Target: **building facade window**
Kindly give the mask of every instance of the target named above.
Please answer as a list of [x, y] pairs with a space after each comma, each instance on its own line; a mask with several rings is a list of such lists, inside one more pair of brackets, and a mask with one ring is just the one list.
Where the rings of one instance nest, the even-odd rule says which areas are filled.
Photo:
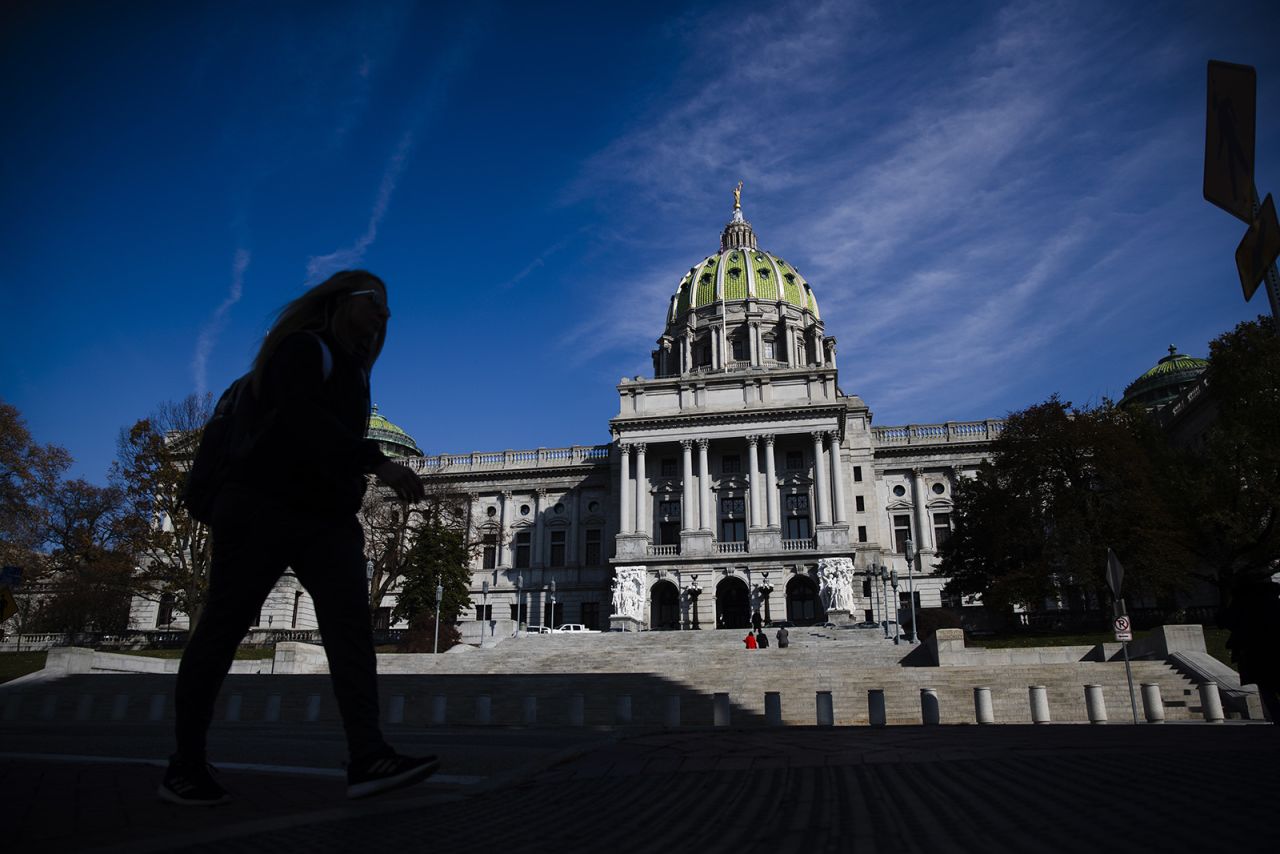
[[749, 359], [749, 350], [748, 343], [744, 337], [738, 337], [732, 340], [732, 348], [733, 360], [742, 361]]
[[483, 605], [476, 605], [476, 619], [480, 621], [492, 620], [492, 604]]
[[721, 526], [721, 542], [742, 542], [746, 540], [745, 500], [741, 497], [726, 497], [721, 500], [721, 509], [722, 515]]
[[774, 341], [770, 340], [765, 340], [763, 343], [763, 358], [769, 361], [773, 361], [775, 357]]
[[723, 474], [736, 474], [741, 473], [742, 469], [741, 464], [741, 457], [735, 453], [731, 455], [723, 455], [721, 458], [721, 470]]
[[676, 477], [678, 473], [678, 461], [674, 458], [662, 458], [660, 466], [660, 473], [662, 477]]
[[601, 529], [588, 529], [585, 533], [585, 544], [584, 561], [587, 566], [597, 566], [601, 564]]
[[935, 547], [940, 548], [951, 538], [950, 513], [935, 513], [933, 517]]
[[497, 543], [497, 534], [487, 534], [483, 536], [482, 567], [485, 569], [492, 569], [496, 568]]
[[530, 566], [531, 548], [531, 532], [527, 531], [516, 533], [515, 540], [515, 549], [514, 564], [515, 568], [527, 568]]
[[563, 530], [554, 530], [550, 532], [550, 567], [562, 567], [565, 565], [566, 543], [566, 532]]
[[804, 468], [804, 456], [802, 451], [787, 451], [785, 458], [785, 465], [788, 470], [799, 470]]
[[810, 539], [811, 533], [809, 511], [809, 498], [807, 494], [791, 494], [785, 496], [786, 522], [786, 539]]
[[857, 534], [858, 542], [863, 543], [868, 542], [867, 535], [867, 526], [857, 526]]
[[865, 505], [863, 496], [859, 495], [860, 496], [855, 496], [855, 508], [856, 512], [865, 512]]
[[173, 622], [173, 617], [175, 598], [172, 593], [163, 593], [160, 598], [157, 611], [156, 628], [167, 627]]
[[853, 480], [856, 482], [861, 482], [863, 478], [862, 475], [862, 466], [853, 466]]
[[580, 621], [585, 628], [592, 629], [600, 629], [600, 604], [597, 602], [583, 602], [581, 606]]
[[898, 553], [905, 553], [905, 543], [907, 539], [911, 537], [910, 514], [900, 514], [893, 517], [895, 551]]

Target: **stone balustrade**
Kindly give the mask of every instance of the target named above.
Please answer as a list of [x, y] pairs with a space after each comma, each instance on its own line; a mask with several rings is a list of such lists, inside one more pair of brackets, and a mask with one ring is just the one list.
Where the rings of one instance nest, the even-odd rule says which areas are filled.
[[747, 553], [747, 542], [743, 541], [734, 541], [732, 542], [717, 542], [717, 553], [724, 554]]
[[923, 445], [991, 441], [998, 437], [1004, 427], [1004, 421], [989, 419], [984, 421], [964, 422], [947, 422], [935, 424], [877, 427], [872, 428], [874, 443], [879, 447], [901, 445]]
[[680, 552], [680, 546], [677, 544], [668, 544], [666, 545], [650, 545], [647, 549], [647, 554], [651, 556], [677, 556]]
[[817, 549], [816, 538], [802, 538], [800, 539], [785, 539], [781, 541], [783, 551], [811, 551]]
[[570, 465], [608, 465], [610, 445], [602, 445], [503, 451], [497, 452], [475, 452], [463, 454], [445, 454], [406, 459], [406, 463], [414, 470], [422, 474], [431, 474], [478, 471], [496, 471]]

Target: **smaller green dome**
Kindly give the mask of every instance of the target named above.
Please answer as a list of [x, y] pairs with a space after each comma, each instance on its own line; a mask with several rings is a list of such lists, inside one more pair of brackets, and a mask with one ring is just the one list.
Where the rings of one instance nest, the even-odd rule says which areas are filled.
[[416, 443], [403, 429], [391, 422], [378, 412], [378, 406], [374, 403], [365, 437], [377, 441], [383, 453], [392, 458], [418, 457], [423, 455]]
[[1121, 406], [1136, 405], [1148, 410], [1156, 409], [1167, 404], [1181, 395], [1184, 391], [1195, 383], [1208, 366], [1207, 360], [1178, 353], [1176, 347], [1170, 345], [1169, 354], [1125, 388], [1124, 395], [1120, 402]]

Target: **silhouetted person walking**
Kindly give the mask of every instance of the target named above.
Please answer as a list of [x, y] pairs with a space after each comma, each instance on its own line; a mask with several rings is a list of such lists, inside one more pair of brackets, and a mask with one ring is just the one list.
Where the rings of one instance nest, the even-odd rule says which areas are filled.
[[1260, 699], [1268, 716], [1274, 724], [1280, 720], [1280, 648], [1276, 633], [1280, 623], [1280, 587], [1266, 578], [1253, 578], [1240, 581], [1234, 588], [1232, 602], [1223, 615], [1223, 625], [1231, 631], [1227, 645], [1239, 669], [1241, 684], [1257, 684]]
[[745, 648], [749, 650], [758, 648], [755, 632], [748, 631], [747, 635], [744, 637], [743, 641], [745, 645]]
[[761, 630], [756, 632], [757, 647], [760, 649], [764, 649], [769, 647], [769, 641], [766, 633]]
[[241, 640], [259, 613], [265, 598], [286, 568], [291, 568], [312, 596], [349, 749], [348, 797], [366, 796], [423, 780], [438, 768], [436, 757], [401, 757], [385, 742], [380, 728], [374, 652], [365, 574], [364, 535], [356, 516], [371, 472], [405, 501], [422, 500], [424, 487], [412, 469], [386, 459], [375, 442], [365, 438], [370, 410], [369, 374], [383, 346], [389, 311], [384, 283], [365, 271], [339, 272], [285, 306], [261, 346], [252, 368], [249, 447], [228, 467], [225, 484], [216, 492], [211, 521], [213, 549], [207, 601], [184, 652], [175, 690], [177, 748], [157, 793], [164, 800], [183, 805], [209, 806], [225, 802], [230, 796], [211, 776], [206, 757], [206, 738], [216, 697]]
[[776, 635], [778, 649], [787, 648], [789, 645], [789, 631], [784, 625], [778, 629]]
[[763, 623], [761, 615], [758, 609], [753, 612], [751, 620], [752, 628], [757, 632], [761, 631]]

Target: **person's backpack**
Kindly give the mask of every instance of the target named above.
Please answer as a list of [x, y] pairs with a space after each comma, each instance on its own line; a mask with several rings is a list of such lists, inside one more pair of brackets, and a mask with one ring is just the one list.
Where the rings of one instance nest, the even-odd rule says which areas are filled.
[[[211, 523], [216, 498], [236, 465], [248, 458], [269, 420], [260, 413], [257, 399], [252, 388], [252, 372], [235, 380], [221, 395], [210, 419], [205, 426], [200, 442], [184, 484], [181, 500], [191, 518], [206, 525]], [[332, 371], [332, 355], [322, 338], [311, 332], [321, 347], [323, 379], [327, 381]]]

